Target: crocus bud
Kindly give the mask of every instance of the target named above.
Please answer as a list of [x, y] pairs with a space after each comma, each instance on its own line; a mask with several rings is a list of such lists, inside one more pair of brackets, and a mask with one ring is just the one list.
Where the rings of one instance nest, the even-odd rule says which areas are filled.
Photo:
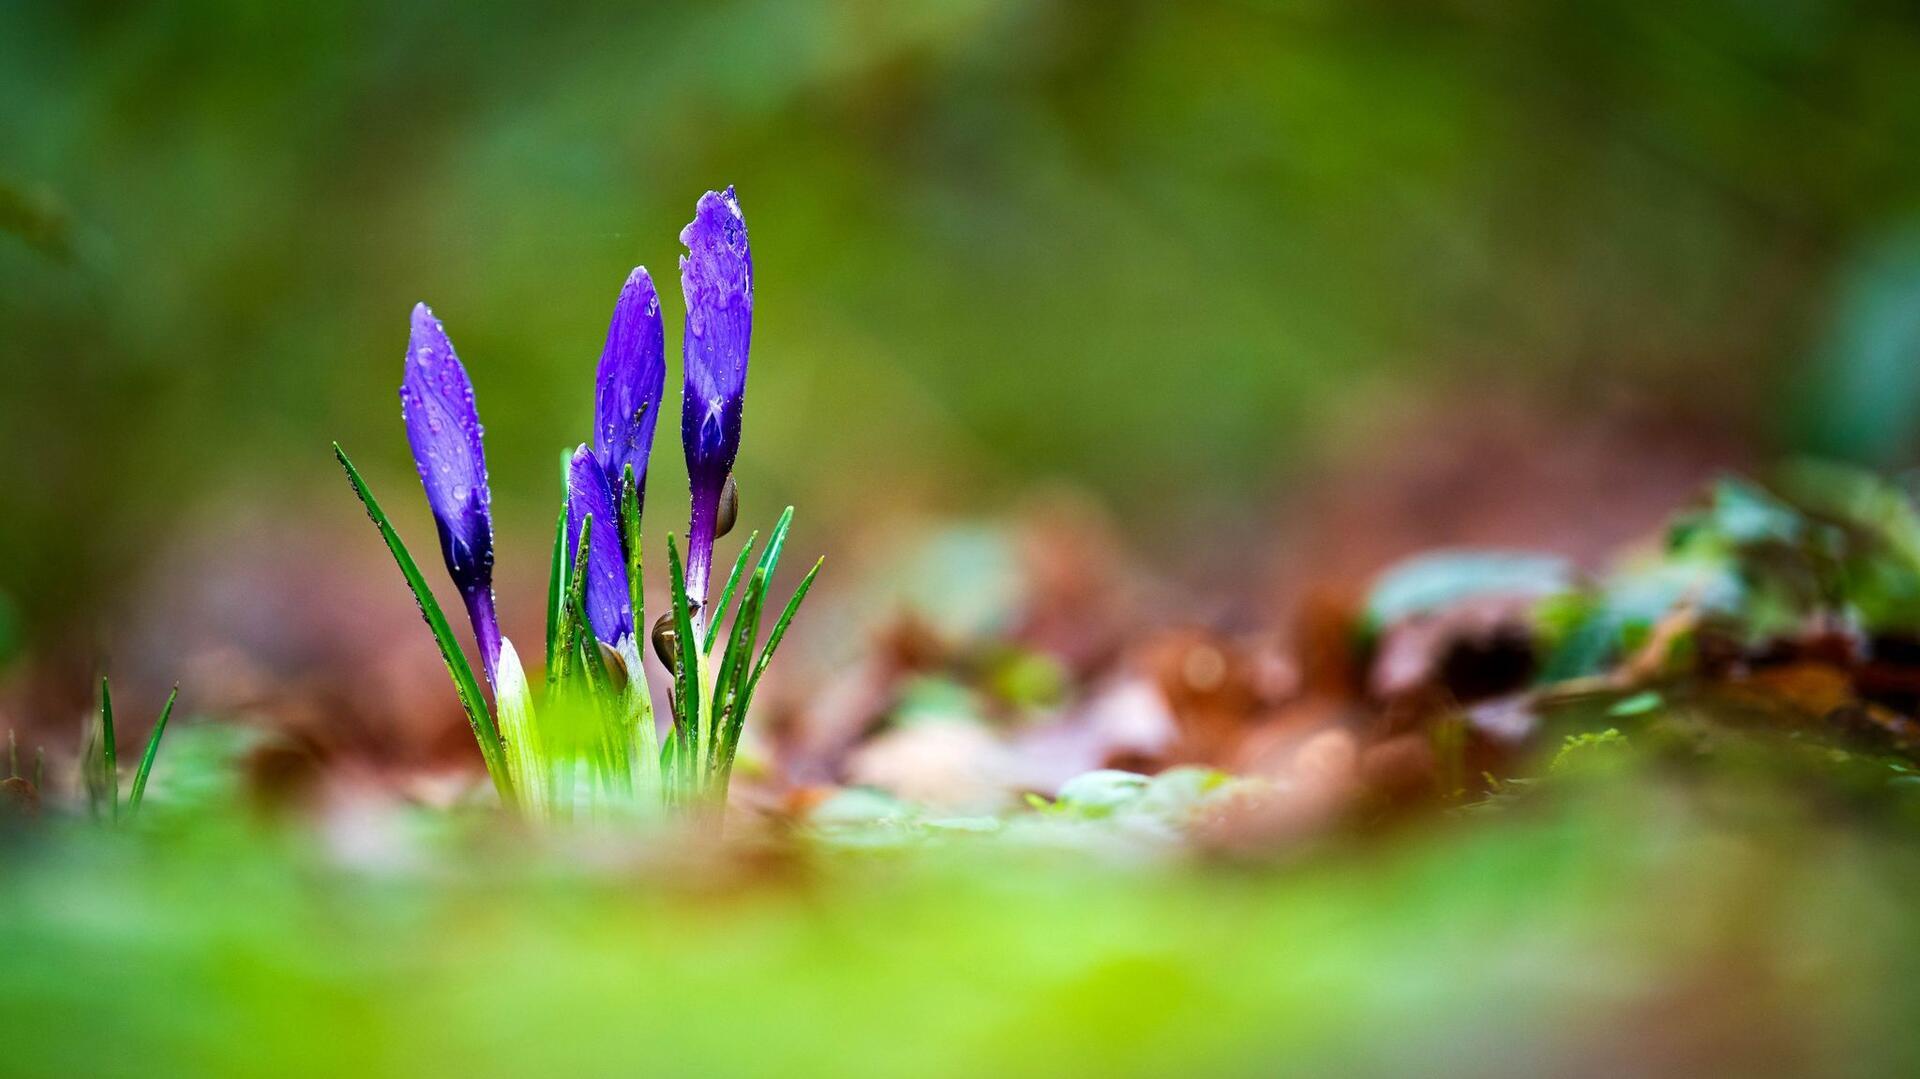
[[720, 193], [708, 192], [698, 202], [695, 219], [679, 235], [688, 252], [680, 258], [681, 281], [686, 303], [682, 436], [689, 476], [692, 506], [688, 540], [687, 581], [689, 595], [696, 603], [706, 599], [721, 493], [738, 453], [751, 332], [753, 297], [752, 261], [744, 218], [732, 187]]
[[644, 503], [646, 469], [665, 382], [664, 331], [656, 289], [644, 266], [632, 270], [617, 300], [597, 373], [594, 453], [607, 479], [607, 486], [618, 494], [628, 465], [632, 467], [638, 493]]
[[633, 632], [631, 601], [621, 543], [615, 497], [593, 452], [584, 444], [576, 449], [569, 466], [567, 551], [577, 550], [583, 521], [591, 516], [586, 565], [573, 570], [586, 573], [584, 604], [589, 623], [597, 640], [616, 646]]
[[488, 678], [496, 685], [501, 643], [492, 590], [493, 550], [489, 491], [480, 424], [470, 380], [441, 325], [424, 303], [415, 306], [400, 396], [411, 451], [436, 525], [446, 566], [467, 608]]

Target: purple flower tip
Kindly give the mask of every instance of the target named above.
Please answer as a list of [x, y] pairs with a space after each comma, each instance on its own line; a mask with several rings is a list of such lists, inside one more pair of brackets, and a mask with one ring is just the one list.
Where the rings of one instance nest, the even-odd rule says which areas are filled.
[[733, 188], [705, 193], [698, 202], [694, 219], [679, 235], [688, 252], [680, 258], [681, 281], [686, 303], [682, 436], [692, 495], [692, 519], [689, 531], [688, 574], [690, 595], [697, 601], [704, 599], [710, 572], [716, 513], [721, 490], [737, 456], [752, 325], [753, 269], [746, 223]]
[[656, 289], [644, 266], [633, 269], [617, 300], [597, 374], [594, 454], [617, 498], [627, 466], [631, 466], [642, 499], [650, 450], [665, 385], [664, 330]]
[[423, 302], [413, 308], [410, 337], [400, 394], [404, 422], [412, 454], [435, 521], [447, 570], [466, 602], [490, 679], [499, 656], [499, 634], [492, 597], [493, 542], [483, 436], [470, 380], [443, 328]]
[[681, 231], [680, 240], [689, 250], [680, 260], [682, 285], [687, 308], [685, 348], [687, 386], [701, 402], [713, 408], [744, 391], [750, 337], [753, 300], [752, 262], [745, 220], [732, 186], [720, 193], [708, 192], [699, 200], [694, 220]]
[[[577, 550], [583, 521], [590, 516], [592, 520], [587, 561], [584, 603], [588, 620], [597, 639], [616, 646], [633, 633], [633, 619], [615, 493], [591, 449], [583, 443], [572, 457], [569, 470], [568, 524], [567, 539], [569, 552]], [[574, 572], [581, 572], [584, 567], [575, 566]]]

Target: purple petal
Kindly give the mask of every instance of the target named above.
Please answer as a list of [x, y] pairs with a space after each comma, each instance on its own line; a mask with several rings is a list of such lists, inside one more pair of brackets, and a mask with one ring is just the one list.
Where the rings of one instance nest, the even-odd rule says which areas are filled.
[[584, 606], [596, 638], [614, 646], [633, 634], [633, 620], [614, 493], [592, 451], [583, 444], [576, 451], [570, 463], [567, 542], [570, 551], [577, 550], [583, 519], [592, 518], [587, 561]]
[[680, 234], [689, 252], [679, 260], [686, 307], [682, 433], [692, 498], [687, 570], [690, 595], [697, 603], [705, 598], [710, 573], [716, 514], [721, 491], [738, 452], [751, 331], [753, 296], [752, 262], [745, 221], [732, 186], [720, 193], [708, 192], [698, 202], [695, 218]]
[[423, 302], [412, 311], [411, 332], [400, 393], [403, 417], [415, 464], [437, 526], [445, 563], [466, 604], [490, 681], [499, 657], [499, 632], [492, 599], [493, 540], [490, 516], [490, 498], [480, 424], [470, 381], [440, 323]]
[[618, 298], [597, 373], [594, 453], [604, 471], [611, 491], [619, 492], [626, 468], [631, 465], [640, 496], [644, 500], [647, 466], [664, 385], [664, 331], [656, 289], [644, 266], [633, 270]]

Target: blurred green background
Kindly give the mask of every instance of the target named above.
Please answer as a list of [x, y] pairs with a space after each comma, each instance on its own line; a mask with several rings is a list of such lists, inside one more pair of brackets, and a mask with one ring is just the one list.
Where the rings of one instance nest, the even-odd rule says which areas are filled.
[[[676, 234], [703, 189], [738, 184], [761, 275], [742, 478], [753, 520], [787, 499], [839, 527], [897, 508], [988, 509], [1034, 481], [1064, 477], [1104, 498], [1148, 544], [1189, 540], [1341, 447], [1378, 401], [1498, 383], [1565, 407], [1627, 394], [1703, 414], [1765, 452], [1812, 449], [1895, 463], [1912, 448], [1920, 335], [1920, 10], [1897, 2], [1284, 3], [991, 0], [920, 4], [859, 0], [577, 5], [15, 2], [0, 6], [0, 582], [28, 633], [82, 621], [169, 535], [236, 499], [317, 523], [354, 517], [327, 443], [345, 441], [416, 536], [428, 526], [412, 499], [395, 396], [409, 304], [432, 302], [473, 374], [488, 433], [504, 559], [541, 567], [559, 449], [585, 437], [592, 375], [614, 294], [632, 264], [654, 268], [676, 313]], [[654, 489], [658, 529], [678, 519], [677, 437], [663, 424]]]

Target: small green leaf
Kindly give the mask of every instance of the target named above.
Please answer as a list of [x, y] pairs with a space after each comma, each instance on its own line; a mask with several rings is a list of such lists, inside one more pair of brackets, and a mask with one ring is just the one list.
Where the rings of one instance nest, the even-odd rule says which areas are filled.
[[152, 731], [132, 784], [128, 805], [130, 815], [138, 811], [152, 769], [156, 759], [160, 743], [176, 701], [179, 689], [177, 683], [168, 696]]
[[1726, 476], [1713, 484], [1708, 521], [1723, 537], [1736, 544], [1757, 545], [1771, 543], [1791, 545], [1800, 541], [1807, 528], [1807, 521], [1797, 510], [1758, 485], [1738, 477]]
[[339, 444], [334, 443], [334, 452], [370, 519], [382, 537], [413, 594], [419, 610], [433, 634], [480, 747], [489, 776], [502, 800], [512, 804], [512, 785], [505, 766], [504, 749], [479, 683], [443, 612], [415, 562], [368, 487]]
[[1493, 595], [1544, 597], [1564, 592], [1573, 586], [1573, 567], [1561, 557], [1520, 551], [1466, 549], [1429, 552], [1402, 560], [1379, 575], [1372, 586], [1363, 612], [1362, 629], [1373, 634], [1396, 622], [1420, 614], [1431, 612], [1476, 596]]
[[1608, 709], [1608, 715], [1615, 717], [1628, 717], [1642, 715], [1655, 711], [1663, 705], [1663, 698], [1659, 692], [1649, 690], [1619, 700]]
[[1081, 774], [1069, 780], [1059, 788], [1056, 804], [1065, 812], [1087, 819], [1105, 818], [1141, 799], [1147, 792], [1151, 783], [1150, 777], [1137, 773], [1114, 769], [1102, 769]]
[[1576, 771], [1593, 770], [1621, 764], [1629, 758], [1632, 747], [1628, 738], [1614, 727], [1595, 733], [1591, 732], [1568, 736], [1549, 764], [1548, 771], [1550, 775], [1562, 775]]

